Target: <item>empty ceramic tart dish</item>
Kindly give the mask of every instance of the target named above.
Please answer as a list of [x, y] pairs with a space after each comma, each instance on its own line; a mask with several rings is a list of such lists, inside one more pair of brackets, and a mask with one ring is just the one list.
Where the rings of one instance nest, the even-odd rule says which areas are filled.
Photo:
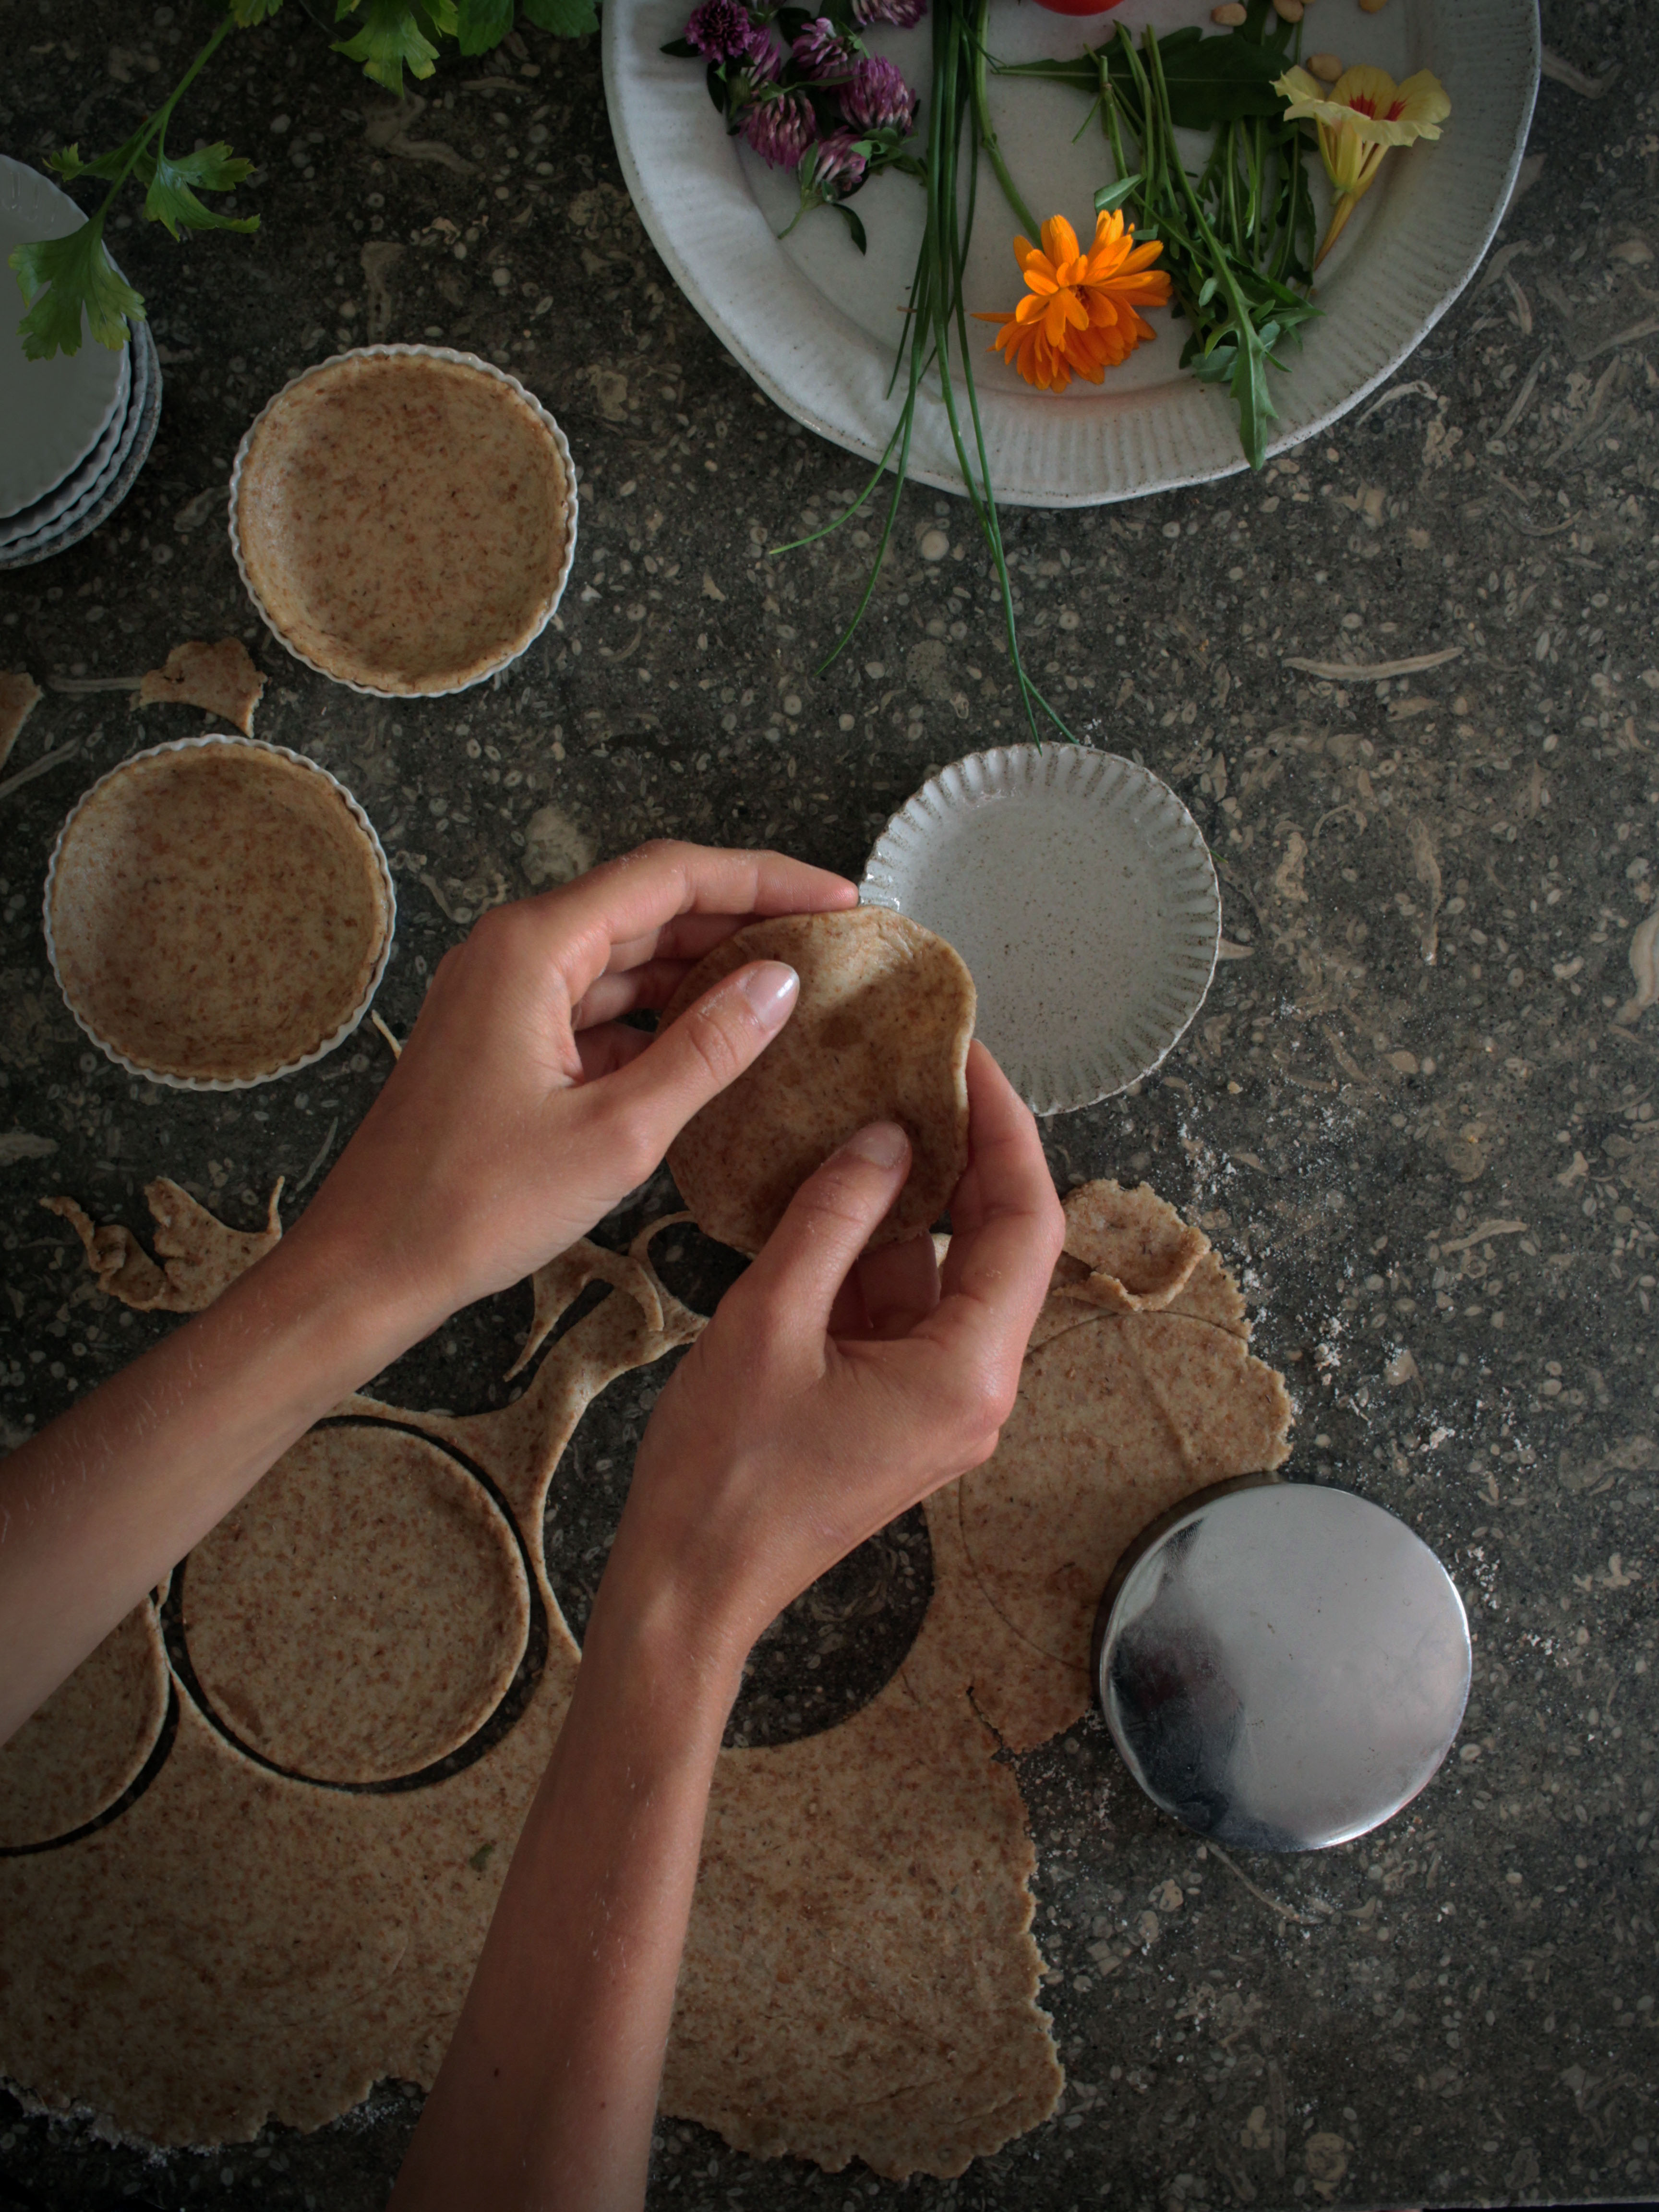
[[965, 757], [939, 772], [892, 817], [871, 853], [860, 890], [864, 903], [895, 908], [948, 939], [968, 965], [978, 993], [976, 1033], [1034, 1111], [1044, 1115], [1079, 1108], [1125, 1088], [1160, 1064], [1203, 1004], [1218, 956], [1221, 908], [1214, 867], [1199, 826], [1172, 791], [1147, 769], [1122, 757], [1073, 744], [1003, 746]]
[[215, 1091], [246, 1088], [312, 1063], [344, 1041], [367, 1013], [390, 954], [395, 921], [394, 889], [383, 851], [362, 808], [328, 773], [295, 752], [237, 737], [213, 735], [160, 746], [126, 760], [88, 791], [65, 822], [51, 859], [45, 894], [45, 931], [52, 968], [76, 1021], [103, 1051], [130, 1072], [174, 1087]]
[[574, 465], [556, 422], [518, 380], [476, 357], [439, 348], [384, 345], [333, 357], [297, 377], [270, 402], [244, 437], [231, 477], [229, 526], [234, 556], [256, 607], [282, 644], [312, 669], [355, 689], [383, 696], [434, 696], [459, 691], [484, 680], [522, 654], [552, 617], [570, 572], [577, 533]]

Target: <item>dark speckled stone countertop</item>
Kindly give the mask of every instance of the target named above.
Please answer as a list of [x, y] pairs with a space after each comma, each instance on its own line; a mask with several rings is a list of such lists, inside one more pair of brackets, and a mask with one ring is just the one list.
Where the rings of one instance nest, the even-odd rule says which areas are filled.
[[[1213, 842], [1234, 956], [1160, 1078], [1046, 1129], [1057, 1179], [1140, 1176], [1201, 1221], [1239, 1274], [1298, 1405], [1291, 1475], [1349, 1484], [1406, 1517], [1446, 1560], [1471, 1612], [1476, 1678], [1458, 1752], [1408, 1813], [1359, 1844], [1304, 1859], [1226, 1859], [1152, 1813], [1093, 1721], [1019, 1764], [1039, 1856], [1037, 1926], [1069, 2087], [1054, 2120], [948, 2185], [751, 2162], [696, 2127], [663, 2124], [651, 2207], [904, 2206], [1031, 2212], [1643, 2198], [1659, 2185], [1654, 1490], [1659, 1477], [1659, 1012], [1633, 1011], [1629, 946], [1659, 878], [1659, 644], [1653, 628], [1659, 198], [1659, 24], [1639, 0], [1546, 0], [1545, 43], [1603, 93], [1545, 83], [1532, 143], [1543, 164], [1505, 222], [1502, 273], [1474, 284], [1376, 405], [1266, 471], [1115, 509], [1005, 517], [1028, 648], [1092, 744], [1133, 753], [1175, 785]], [[618, 175], [592, 42], [444, 64], [402, 124], [297, 4], [228, 47], [180, 125], [255, 155], [259, 234], [188, 244], [117, 222], [116, 250], [149, 298], [167, 381], [159, 441], [131, 498], [89, 541], [0, 583], [0, 663], [53, 678], [137, 675], [182, 639], [241, 634], [270, 678], [258, 734], [313, 752], [369, 808], [398, 873], [401, 927], [379, 1007], [403, 1033], [435, 962], [483, 906], [654, 834], [781, 844], [855, 875], [884, 818], [933, 767], [1012, 729], [970, 671], [989, 579], [959, 502], [915, 490], [859, 647], [823, 679], [811, 673], [862, 576], [859, 541], [766, 562], [859, 478], [854, 463], [787, 421], [730, 363], [647, 248]], [[376, 336], [441, 339], [510, 364], [560, 416], [584, 472], [579, 564], [558, 623], [504, 679], [466, 696], [398, 707], [336, 689], [287, 659], [253, 621], [228, 551], [221, 499], [235, 442], [264, 399], [302, 363]], [[246, 1227], [278, 1173], [300, 1206], [386, 1072], [374, 1035], [284, 1084], [232, 1098], [190, 1097], [128, 1079], [78, 1036], [46, 972], [38, 905], [51, 839], [78, 790], [136, 746], [202, 726], [192, 711], [52, 690], [11, 764], [72, 745], [71, 757], [0, 800], [0, 1125], [53, 1143], [3, 1176], [0, 1436], [19, 1439], [168, 1325], [106, 1302], [37, 1197], [57, 1191], [139, 1226], [143, 1181], [165, 1172]], [[0, 2098], [0, 2201], [70, 2208], [215, 2202], [367, 2212], [385, 2202], [416, 2097], [392, 2082], [331, 2129], [156, 2160]], [[22, 158], [120, 139], [196, 39], [204, 9], [6, 0], [0, 146]], [[752, 1692], [754, 1729], [787, 1735], [891, 1671], [927, 1578], [905, 1528], [781, 1632]], [[487, 1406], [526, 1315], [521, 1295], [467, 1312], [382, 1382], [404, 1403]], [[580, 1621], [655, 1375], [607, 1393], [577, 1438], [592, 1507], [557, 1570]], [[1286, 658], [1405, 659], [1455, 644], [1462, 657], [1418, 678], [1343, 690], [1292, 669]]]

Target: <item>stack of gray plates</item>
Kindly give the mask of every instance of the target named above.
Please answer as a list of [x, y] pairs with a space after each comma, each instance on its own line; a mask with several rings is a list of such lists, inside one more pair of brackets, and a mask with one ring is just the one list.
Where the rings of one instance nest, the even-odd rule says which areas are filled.
[[44, 175], [0, 155], [0, 569], [27, 566], [72, 545], [104, 521], [125, 496], [150, 451], [161, 411], [161, 380], [159, 360], [148, 325], [142, 323], [131, 344], [112, 352], [87, 337], [76, 354], [38, 362], [27, 360], [17, 329], [24, 304], [7, 262], [14, 246], [27, 240], [65, 235], [83, 219], [78, 207]]

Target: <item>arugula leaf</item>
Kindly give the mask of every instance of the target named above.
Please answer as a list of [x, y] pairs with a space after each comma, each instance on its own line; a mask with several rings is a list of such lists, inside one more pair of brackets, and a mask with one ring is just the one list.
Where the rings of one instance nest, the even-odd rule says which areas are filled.
[[515, 12], [514, 0], [457, 0], [457, 36], [460, 52], [471, 57], [495, 49], [512, 28]]
[[458, 29], [453, 0], [337, 0], [336, 21], [365, 9], [364, 26], [353, 40], [337, 42], [334, 50], [361, 64], [366, 75], [399, 99], [404, 94], [403, 71], [405, 64], [418, 80], [432, 75], [438, 52], [436, 40]]
[[560, 38], [574, 38], [587, 35], [599, 28], [596, 0], [523, 0], [524, 13], [529, 21], [541, 29]]
[[82, 343], [82, 308], [93, 337], [110, 349], [118, 349], [129, 337], [129, 322], [144, 319], [143, 299], [115, 270], [103, 241], [100, 216], [61, 238], [28, 241], [15, 247], [9, 258], [29, 310], [19, 325], [27, 358], [43, 360], [59, 351], [73, 356]]
[[[1271, 40], [1258, 43], [1239, 32], [1206, 37], [1196, 26], [1187, 26], [1160, 41], [1170, 118], [1175, 127], [1207, 134], [1232, 121], [1280, 116], [1283, 102], [1271, 88], [1287, 64]], [[1000, 74], [1067, 82], [1094, 97], [1099, 94], [1103, 62], [1115, 91], [1134, 94], [1139, 88], [1131, 64], [1116, 42], [1070, 60], [998, 65]]]
[[[1138, 173], [1120, 179], [1116, 183], [1097, 191], [1094, 204], [1097, 213], [1109, 212], [1119, 208], [1135, 193], [1144, 181], [1142, 175]], [[1137, 239], [1143, 241], [1151, 234], [1142, 230], [1136, 233]]]
[[1280, 58], [1274, 50], [1235, 33], [1222, 37], [1206, 37], [1196, 26], [1188, 26], [1159, 42], [1170, 119], [1176, 128], [1210, 132], [1230, 122], [1256, 117], [1279, 117], [1284, 102], [1272, 89], [1274, 79], [1284, 72]]
[[238, 27], [252, 27], [274, 17], [281, 7], [283, 0], [230, 0], [229, 12]]
[[222, 143], [176, 157], [167, 157], [162, 146], [143, 151], [134, 164], [135, 172], [146, 185], [145, 215], [161, 222], [176, 240], [182, 227], [192, 229], [223, 229], [248, 234], [258, 228], [258, 217], [231, 218], [209, 209], [196, 197], [195, 185], [208, 191], [232, 191], [252, 173], [252, 162], [232, 155], [229, 145]]

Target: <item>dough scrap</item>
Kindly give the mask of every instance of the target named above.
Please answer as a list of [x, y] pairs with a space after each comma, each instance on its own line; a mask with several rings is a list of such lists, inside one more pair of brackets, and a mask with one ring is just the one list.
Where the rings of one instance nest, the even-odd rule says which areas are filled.
[[44, 694], [26, 672], [0, 672], [0, 769], [3, 768], [29, 714]]
[[204, 708], [211, 717], [228, 720], [246, 736], [252, 736], [254, 714], [267, 683], [240, 640], [228, 637], [213, 644], [190, 641], [171, 648], [162, 669], [149, 671], [143, 676], [134, 704], [139, 708], [159, 703], [176, 703]]
[[1061, 1294], [1116, 1312], [1157, 1310], [1170, 1305], [1186, 1286], [1208, 1244], [1201, 1231], [1184, 1222], [1144, 1183], [1132, 1193], [1107, 1180], [1075, 1188], [1063, 1201], [1067, 1223], [1064, 1256], [1072, 1265], [1057, 1289]]
[[972, 977], [951, 946], [907, 918], [879, 908], [862, 907], [840, 913], [776, 918], [752, 924], [713, 950], [684, 979], [661, 1017], [665, 1028], [712, 986], [750, 960], [785, 961], [800, 975], [800, 998], [788, 1024], [751, 1066], [692, 1119], [670, 1149], [667, 1161], [690, 1213], [705, 1233], [751, 1256], [763, 1245], [802, 1182], [862, 1125], [884, 1118], [903, 1125], [915, 1148], [911, 1173], [893, 1208], [869, 1241], [872, 1248], [927, 1231], [946, 1206], [968, 1161], [966, 1060], [976, 1004]]
[[40, 1200], [42, 1206], [69, 1222], [79, 1236], [100, 1289], [135, 1310], [194, 1313], [204, 1310], [234, 1281], [280, 1241], [282, 1229], [277, 1208], [284, 1181], [279, 1177], [270, 1195], [265, 1228], [254, 1233], [232, 1231], [170, 1179], [159, 1178], [145, 1185], [145, 1197], [156, 1225], [153, 1243], [164, 1264], [160, 1267], [145, 1254], [131, 1231], [115, 1224], [99, 1228], [74, 1200], [64, 1195]]

